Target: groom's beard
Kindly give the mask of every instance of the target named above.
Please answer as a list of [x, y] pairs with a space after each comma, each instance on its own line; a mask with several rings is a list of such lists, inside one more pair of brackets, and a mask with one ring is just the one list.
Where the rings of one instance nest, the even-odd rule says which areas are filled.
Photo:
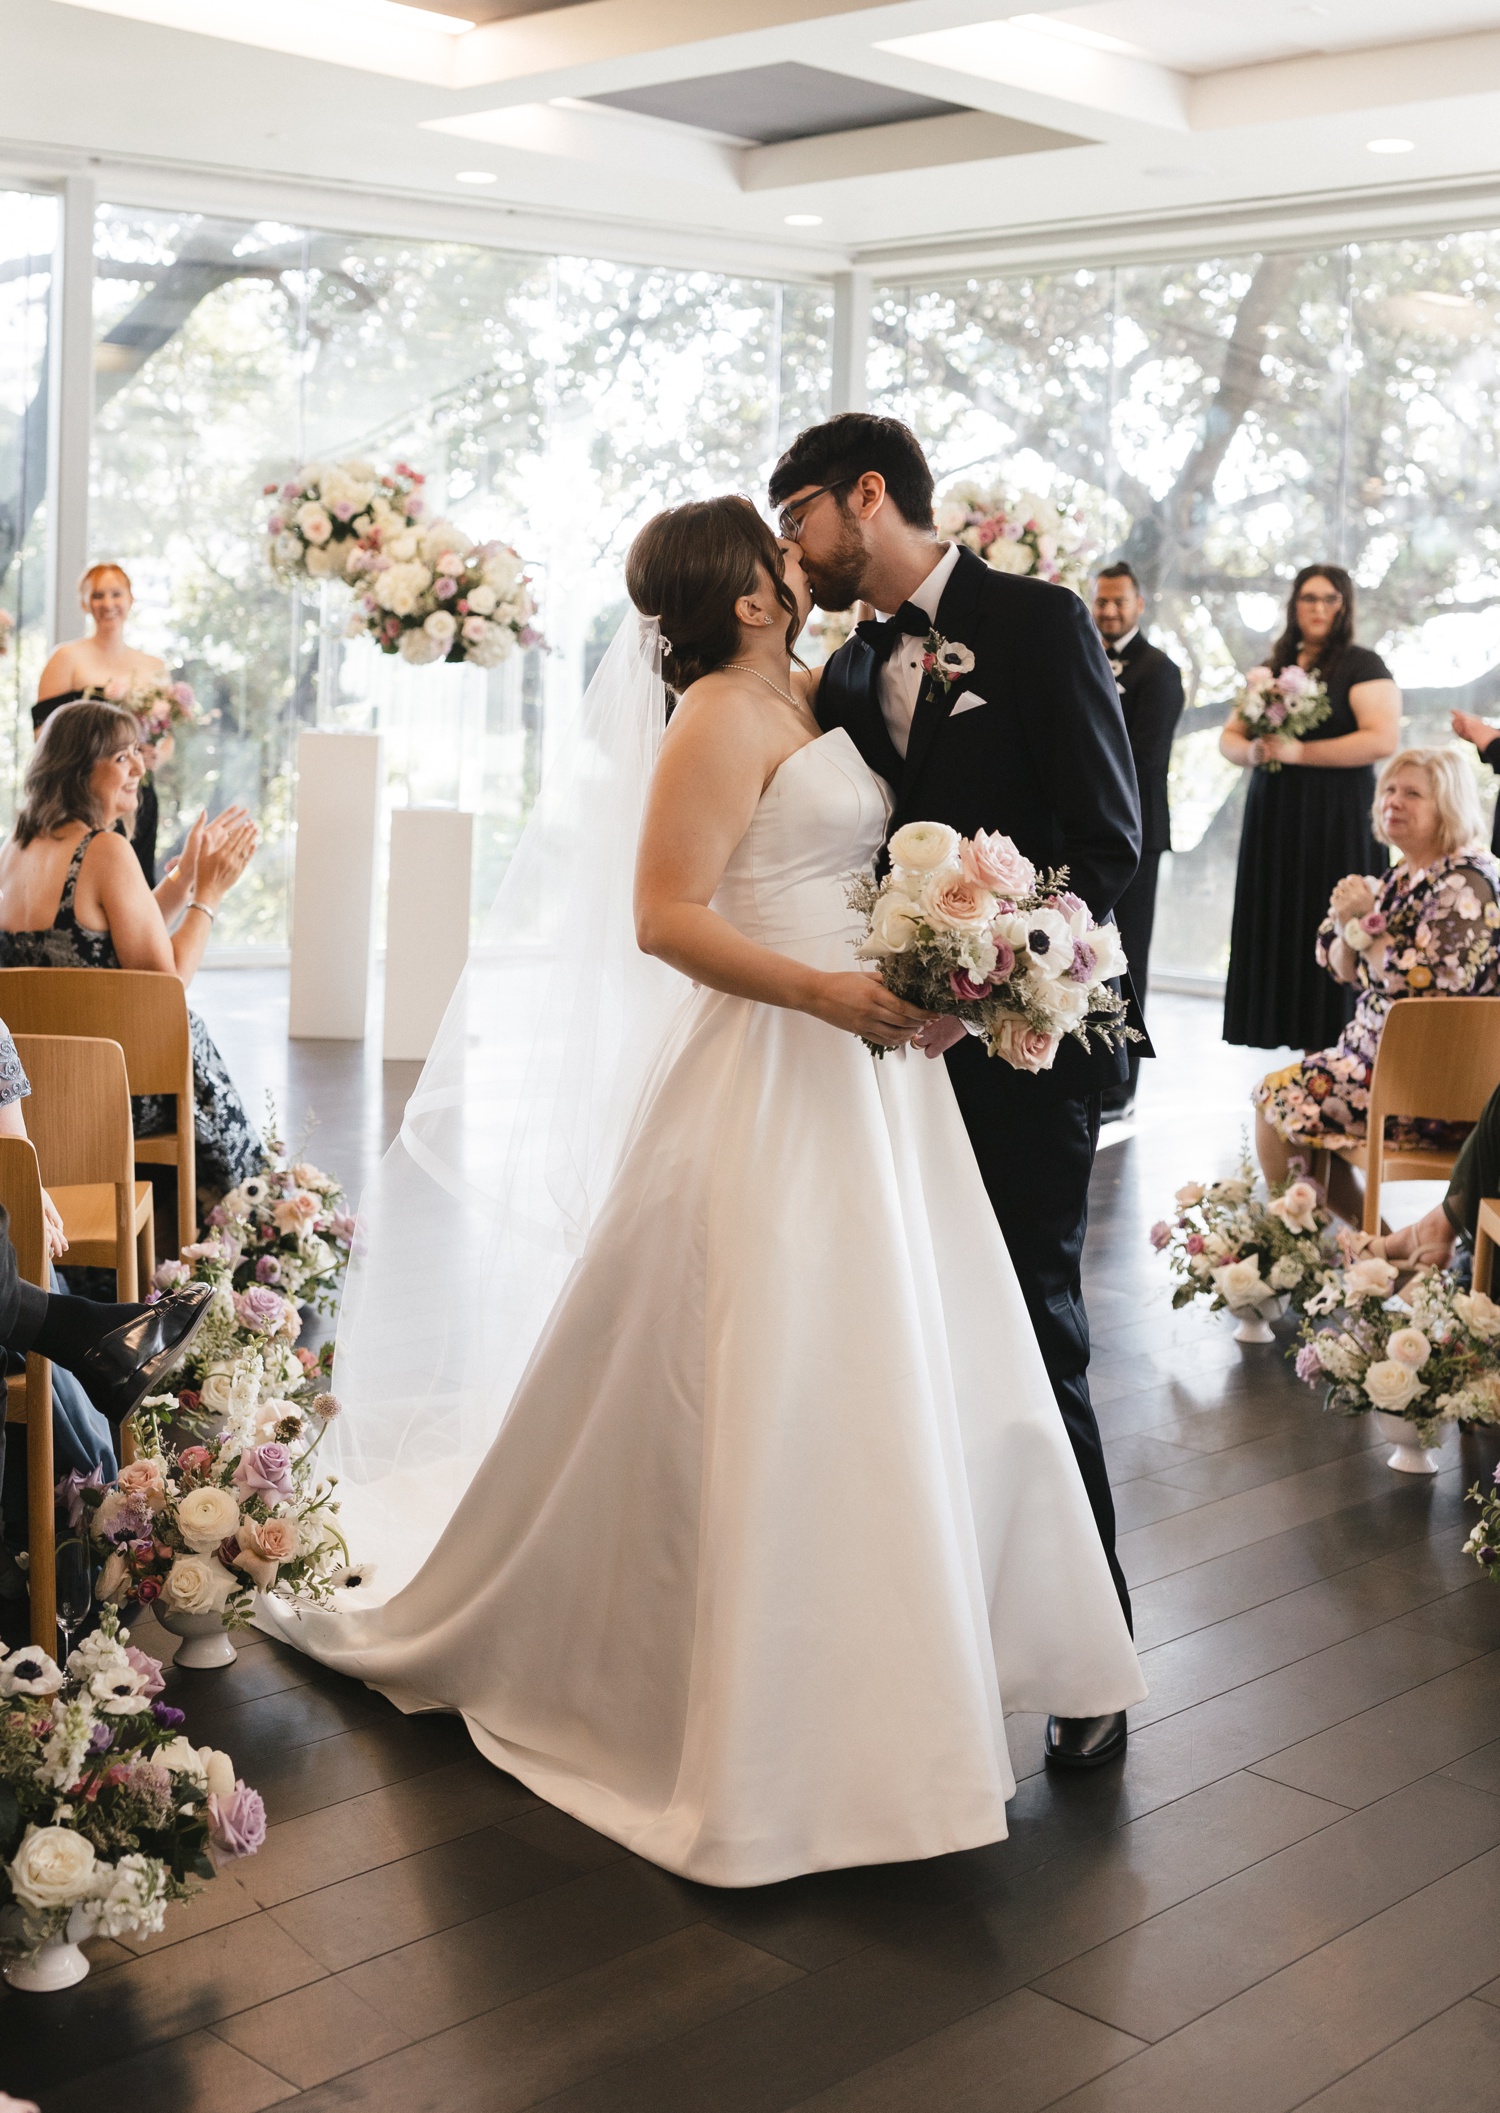
[[815, 560], [803, 552], [803, 570], [814, 593], [818, 606], [826, 611], [845, 611], [862, 596], [862, 585], [867, 564], [867, 554], [856, 524], [842, 513], [839, 539], [831, 551]]

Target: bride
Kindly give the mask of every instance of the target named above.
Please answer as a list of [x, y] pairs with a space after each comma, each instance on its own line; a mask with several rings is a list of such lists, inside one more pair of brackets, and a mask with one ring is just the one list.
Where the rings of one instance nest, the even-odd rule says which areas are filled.
[[[744, 499], [720, 498], [659, 514], [634, 541], [626, 575], [634, 604], [561, 751], [397, 1142], [366, 1198], [338, 1351], [348, 1413], [333, 1426], [346, 1533], [379, 1567], [332, 1612], [263, 1604], [288, 1639], [412, 1709], [461, 1710], [479, 1750], [542, 1797], [671, 1871], [719, 1886], [752, 1886], [819, 1869], [936, 1855], [1002, 1839], [1013, 1788], [1002, 1710], [1094, 1716], [1124, 1708], [1145, 1691], [1080, 1478], [943, 1065], [906, 1052], [924, 1018], [855, 966], [847, 879], [881, 848], [889, 796], [842, 730], [820, 736], [790, 650], [811, 605], [801, 572]], [[636, 843], [633, 930], [625, 885]]]

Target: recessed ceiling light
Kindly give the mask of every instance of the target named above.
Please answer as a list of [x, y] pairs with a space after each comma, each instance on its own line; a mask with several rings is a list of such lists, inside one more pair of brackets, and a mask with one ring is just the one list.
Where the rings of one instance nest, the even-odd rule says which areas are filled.
[[784, 224], [793, 227], [815, 227], [823, 224], [823, 216], [810, 213], [793, 213], [785, 216]]
[[469, 170], [457, 172], [455, 180], [461, 183], [476, 185], [490, 184], [498, 180], [495, 172], [484, 170]]
[[1409, 139], [1399, 138], [1379, 138], [1367, 141], [1367, 150], [1373, 153], [1384, 154], [1399, 154], [1413, 151], [1415, 143]]

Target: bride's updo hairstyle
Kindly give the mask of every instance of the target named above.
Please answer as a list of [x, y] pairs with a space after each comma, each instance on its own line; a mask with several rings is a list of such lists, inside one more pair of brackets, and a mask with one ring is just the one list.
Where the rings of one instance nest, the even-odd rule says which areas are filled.
[[682, 504], [657, 515], [636, 535], [626, 558], [626, 585], [633, 604], [643, 616], [657, 618], [667, 647], [662, 672], [667, 685], [679, 694], [700, 678], [735, 659], [741, 648], [741, 629], [734, 610], [737, 599], [758, 592], [762, 567], [769, 575], [788, 618], [786, 644], [791, 652], [800, 627], [796, 601], [783, 579], [783, 557], [775, 537], [747, 498], [733, 495]]

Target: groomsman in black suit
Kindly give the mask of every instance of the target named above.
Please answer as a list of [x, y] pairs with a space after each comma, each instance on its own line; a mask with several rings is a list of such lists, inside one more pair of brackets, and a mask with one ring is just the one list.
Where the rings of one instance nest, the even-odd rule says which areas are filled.
[[[1148, 642], [1140, 626], [1146, 604], [1131, 566], [1122, 561], [1103, 566], [1095, 581], [1093, 614], [1116, 680], [1138, 784], [1142, 829], [1141, 853], [1137, 871], [1114, 907], [1136, 994], [1144, 1004], [1161, 853], [1171, 849], [1168, 777], [1173, 736], [1185, 703], [1180, 669], [1165, 653]], [[1128, 1051], [1128, 1081], [1105, 1089], [1102, 1106], [1105, 1119], [1127, 1117], [1135, 1103], [1140, 1057], [1138, 1044]]]
[[[1100, 919], [1107, 916], [1135, 873], [1140, 841], [1139, 799], [1116, 684], [1085, 603], [1062, 587], [992, 571], [977, 555], [935, 538], [932, 472], [914, 435], [896, 420], [849, 412], [803, 432], [776, 465], [769, 488], [784, 541], [797, 543], [819, 606], [837, 611], [861, 599], [893, 615], [860, 625], [823, 668], [816, 713], [825, 731], [841, 726], [896, 796], [890, 831], [918, 818], [945, 822], [965, 835], [998, 829], [1039, 867], [1069, 867], [1071, 885]], [[960, 1033], [945, 1057], [959, 1107], [1019, 1279], [1127, 1619], [1130, 1600], [1116, 1554], [1112, 1496], [1087, 1384], [1089, 1342], [1079, 1268], [1102, 1091], [1127, 1080], [1124, 1055], [1063, 1042], [1051, 1072], [1030, 1075], [988, 1056], [980, 1040]], [[1119, 1755], [1127, 1742], [1124, 1712], [1098, 1718], [1049, 1720], [1046, 1751], [1055, 1765], [1092, 1768]], [[923, 648], [934, 636], [973, 651], [973, 668], [945, 686], [923, 676]]]

